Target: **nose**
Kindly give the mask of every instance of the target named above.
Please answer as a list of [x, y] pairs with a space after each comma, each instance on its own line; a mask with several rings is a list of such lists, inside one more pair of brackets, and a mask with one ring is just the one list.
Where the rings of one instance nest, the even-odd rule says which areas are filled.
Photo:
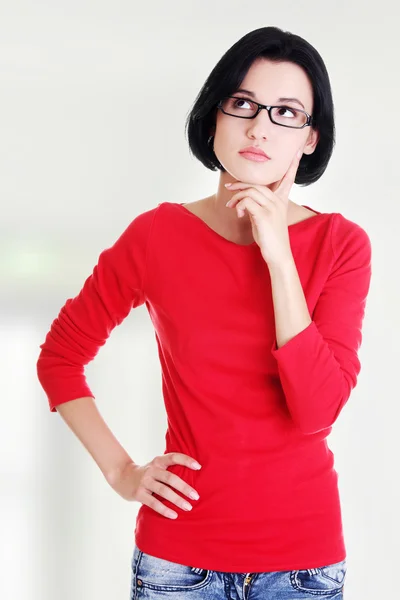
[[267, 109], [261, 109], [257, 116], [253, 119], [249, 120], [248, 133], [249, 136], [258, 139], [258, 138], [267, 139], [269, 134], [271, 130], [274, 125], [271, 121]]

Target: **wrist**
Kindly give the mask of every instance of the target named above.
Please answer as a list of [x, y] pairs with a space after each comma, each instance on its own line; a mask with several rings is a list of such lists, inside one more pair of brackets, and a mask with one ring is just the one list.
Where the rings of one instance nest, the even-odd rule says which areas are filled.
[[272, 276], [276, 274], [279, 275], [286, 272], [295, 266], [293, 255], [289, 255], [277, 262], [267, 262], [270, 273]]
[[111, 485], [120, 479], [125, 470], [129, 467], [138, 466], [133, 460], [129, 458], [125, 461], [114, 467], [105, 477], [108, 483]]

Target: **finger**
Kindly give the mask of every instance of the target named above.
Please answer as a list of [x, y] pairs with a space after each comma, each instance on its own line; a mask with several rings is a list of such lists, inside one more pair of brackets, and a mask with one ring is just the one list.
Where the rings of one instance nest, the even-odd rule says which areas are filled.
[[275, 193], [284, 199], [287, 199], [294, 182], [296, 175], [300, 159], [296, 153], [291, 162], [288, 169], [275, 191]]
[[297, 151], [286, 173], [278, 186], [275, 191], [275, 193], [285, 200], [287, 200], [291, 189], [294, 183], [299, 164], [302, 155], [302, 151], [300, 147], [299, 151], [301, 152], [300, 157]]
[[157, 462], [162, 462], [163, 465], [167, 467], [177, 464], [183, 465], [196, 470], [201, 466], [194, 458], [182, 453], [178, 452], [171, 452], [157, 457], [156, 456]]
[[155, 498], [152, 494], [148, 492], [143, 492], [144, 499], [141, 503], [146, 505], [150, 508], [164, 516], [169, 518], [174, 519], [178, 517], [178, 513], [172, 510], [167, 507], [161, 502]]
[[[236, 192], [225, 205], [233, 208], [238, 200], [243, 197], [243, 193], [246, 194], [252, 195], [256, 201], [263, 205], [269, 202], [276, 202], [277, 198], [275, 195], [275, 191], [279, 186], [282, 180], [274, 183], [271, 187], [265, 185], [243, 182], [236, 182], [233, 184], [225, 184], [225, 185], [229, 191]], [[242, 196], [238, 194], [242, 193]]]
[[236, 208], [237, 208], [238, 217], [244, 216], [246, 210], [250, 216], [259, 217], [267, 207], [265, 205], [261, 205], [251, 197], [247, 196], [240, 201]]
[[226, 204], [229, 208], [235, 207], [240, 200], [246, 196], [251, 197], [257, 202], [261, 205], [265, 205], [268, 200], [273, 201], [273, 200], [266, 196], [266, 192], [270, 190], [266, 189], [264, 193], [253, 187], [252, 188], [248, 188], [237, 192]]
[[175, 474], [167, 470], [166, 471], [159, 469], [154, 477], [158, 479], [156, 480], [166, 483], [171, 487], [173, 487], [187, 496], [195, 500], [199, 500], [199, 494], [185, 481]]
[[[157, 475], [157, 479], [152, 479], [150, 483], [148, 484], [148, 488], [158, 495], [158, 496], [163, 497], [172, 503], [184, 510], [189, 511], [193, 508], [191, 504], [183, 498], [176, 493], [170, 486], [170, 479], [164, 479], [164, 474], [160, 473]], [[162, 483], [165, 481], [166, 484]]]
[[240, 181], [230, 184], [224, 184], [228, 191], [232, 191], [232, 192], [245, 189], [252, 188], [259, 191], [259, 192], [264, 194], [269, 191], [268, 190], [268, 186], [267, 188], [265, 185], [246, 182], [238, 182]]

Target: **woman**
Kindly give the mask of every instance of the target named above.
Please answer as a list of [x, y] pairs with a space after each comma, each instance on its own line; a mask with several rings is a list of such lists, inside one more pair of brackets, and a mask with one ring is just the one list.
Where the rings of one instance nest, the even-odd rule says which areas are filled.
[[[140, 501], [132, 560], [131, 598], [250, 598], [342, 598], [346, 569], [346, 556], [334, 456], [325, 441], [357, 381], [361, 366], [357, 355], [371, 275], [371, 243], [365, 230], [339, 213], [323, 213], [288, 199], [293, 182], [306, 186], [318, 180], [327, 168], [334, 144], [333, 102], [328, 74], [319, 54], [305, 39], [274, 27], [264, 27], [248, 33], [228, 50], [209, 75], [187, 119], [190, 150], [207, 168], [220, 171], [218, 188], [214, 195], [186, 204], [165, 202], [137, 216], [112, 246], [104, 250], [77, 298], [68, 299], [47, 335], [37, 365], [39, 378], [48, 396], [51, 411], [59, 412], [90, 452], [113, 489], [125, 499]], [[162, 387], [168, 419], [165, 453], [144, 465], [136, 465], [101, 420], [83, 374], [83, 366], [92, 360], [113, 329], [135, 308], [145, 303], [154, 326], [162, 372]], [[197, 491], [200, 497], [187, 502]], [[201, 463], [196, 471], [192, 461]]]

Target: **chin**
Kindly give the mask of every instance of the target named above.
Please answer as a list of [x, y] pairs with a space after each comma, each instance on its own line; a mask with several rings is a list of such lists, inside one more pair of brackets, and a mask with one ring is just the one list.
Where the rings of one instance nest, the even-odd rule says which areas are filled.
[[[261, 163], [254, 163], [254, 167], [250, 166], [249, 168], [243, 168], [243, 166], [240, 168], [227, 166], [221, 163], [224, 168], [229, 175], [233, 178], [239, 181], [247, 182], [259, 185], [269, 186], [279, 180], [273, 172], [269, 173], [265, 171], [265, 164]], [[259, 166], [264, 165], [264, 170]]]

